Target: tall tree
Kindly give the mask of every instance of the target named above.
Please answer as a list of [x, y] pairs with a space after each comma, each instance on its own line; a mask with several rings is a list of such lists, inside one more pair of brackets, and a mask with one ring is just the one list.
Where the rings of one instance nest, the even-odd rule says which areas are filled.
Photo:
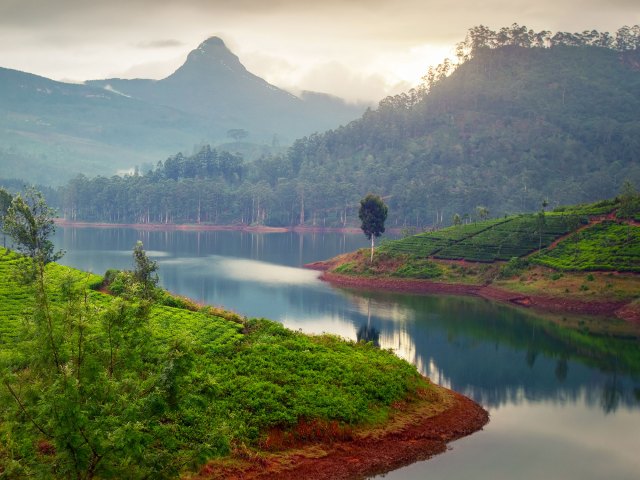
[[11, 204], [12, 198], [11, 194], [6, 190], [4, 188], [0, 187], [0, 218], [3, 218]]
[[242, 129], [236, 129], [231, 129], [227, 131], [227, 136], [234, 139], [237, 142], [244, 139], [249, 136], [249, 134], [246, 130]]
[[133, 255], [135, 266], [133, 274], [135, 279], [141, 285], [143, 297], [148, 299], [152, 298], [158, 283], [157, 268], [158, 270], [157, 262], [149, 259], [143, 247], [143, 243], [139, 240], [135, 246], [133, 251]]
[[476, 209], [477, 215], [480, 220], [483, 221], [487, 219], [489, 215], [489, 210], [487, 207], [483, 206], [477, 206]]
[[5, 190], [5, 189], [0, 187], [0, 231], [4, 231], [4, 218], [12, 201], [12, 197], [10, 193]]
[[375, 237], [379, 237], [385, 230], [384, 224], [387, 217], [388, 208], [380, 196], [369, 194], [360, 201], [359, 217], [362, 223], [361, 228], [367, 238], [371, 240], [371, 262], [373, 262], [374, 246], [374, 241]]
[[46, 203], [42, 194], [34, 188], [29, 188], [24, 195], [16, 194], [13, 198], [4, 216], [3, 229], [15, 241], [15, 248], [29, 258], [32, 262], [32, 279], [35, 279], [36, 275], [43, 275], [45, 264], [61, 259], [63, 251], [56, 252], [50, 237], [55, 231], [53, 218], [55, 213]]

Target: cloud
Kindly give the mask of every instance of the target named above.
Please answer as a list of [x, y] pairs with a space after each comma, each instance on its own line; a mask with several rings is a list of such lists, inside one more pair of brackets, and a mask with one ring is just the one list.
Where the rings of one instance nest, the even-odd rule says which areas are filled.
[[173, 39], [159, 39], [161, 40], [144, 41], [134, 44], [135, 47], [143, 49], [151, 49], [166, 48], [181, 47], [185, 45], [185, 43], [179, 40]]
[[393, 81], [381, 74], [371, 73], [373, 74], [360, 73], [339, 62], [330, 62], [317, 65], [299, 78], [297, 84], [307, 90], [331, 93], [352, 102], [362, 101], [367, 102], [380, 100], [386, 96], [396, 94], [407, 90], [413, 86], [407, 81]]
[[139, 63], [131, 66], [122, 70], [114, 70], [105, 76], [108, 78], [122, 78], [131, 79], [135, 78], [154, 79], [161, 79], [166, 77], [174, 72], [184, 59], [182, 58], [175, 58], [168, 60], [163, 60]]
[[442, 61], [445, 52], [463, 38], [470, 27], [481, 23], [495, 29], [517, 22], [536, 30], [579, 31], [592, 28], [613, 31], [625, 24], [632, 25], [640, 22], [637, 0], [539, 0], [535, 2], [528, 0], [460, 0], [453, 2], [446, 0], [325, 0], [311, 3], [293, 0], [94, 0], [0, 0], [0, 66], [20, 69], [53, 78], [103, 78], [118, 71], [120, 76], [161, 78], [180, 66], [189, 51], [211, 35], [219, 35], [252, 72], [281, 87], [318, 90], [355, 99], [377, 100], [406, 85], [411, 86], [430, 65]]

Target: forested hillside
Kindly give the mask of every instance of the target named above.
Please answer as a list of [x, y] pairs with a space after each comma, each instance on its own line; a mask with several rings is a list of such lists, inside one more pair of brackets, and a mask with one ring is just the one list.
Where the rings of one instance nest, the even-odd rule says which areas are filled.
[[489, 210], [491, 216], [538, 210], [544, 200], [551, 206], [590, 201], [615, 196], [625, 180], [640, 185], [640, 27], [623, 27], [614, 35], [592, 31], [579, 34], [537, 32], [515, 25], [494, 32], [482, 26], [471, 29], [465, 41], [458, 44], [458, 66], [447, 61], [427, 73], [424, 84], [408, 93], [383, 99], [376, 110], [368, 110], [362, 118], [338, 129], [300, 139], [283, 156], [266, 156], [254, 163], [243, 163], [240, 158], [226, 156], [236, 170], [208, 168], [223, 157], [207, 148], [192, 157], [176, 155], [145, 175], [122, 178], [76, 179], [65, 188], [64, 214], [76, 220], [248, 223], [275, 225], [343, 225], [354, 221], [358, 198], [369, 191], [384, 195], [389, 205], [389, 225], [418, 225], [449, 224], [455, 214], [472, 216], [479, 205]]
[[219, 122], [204, 123], [201, 118], [163, 106], [154, 105], [97, 88], [54, 81], [43, 77], [0, 67], [0, 169], [4, 178], [20, 177], [33, 182], [60, 184], [80, 172], [95, 174], [114, 174], [119, 169], [129, 169], [134, 165], [152, 162], [165, 152], [189, 147], [203, 138], [215, 138], [213, 133], [224, 128]]

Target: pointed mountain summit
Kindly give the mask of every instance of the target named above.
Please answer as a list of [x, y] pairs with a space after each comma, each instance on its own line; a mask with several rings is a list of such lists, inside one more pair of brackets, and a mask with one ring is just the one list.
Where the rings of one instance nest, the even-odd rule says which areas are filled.
[[224, 124], [227, 130], [240, 128], [247, 130], [254, 141], [271, 139], [275, 135], [291, 141], [298, 137], [337, 126], [353, 119], [360, 115], [365, 108], [347, 104], [334, 98], [320, 94], [310, 101], [305, 97], [299, 98], [269, 83], [246, 69], [237, 56], [228, 49], [223, 40], [218, 37], [210, 37], [189, 53], [185, 62], [172, 74], [161, 80], [136, 79], [132, 80], [114, 79], [91, 81], [86, 83], [111, 90], [152, 103], [170, 107]]
[[189, 53], [184, 64], [169, 77], [167, 79], [179, 77], [184, 75], [203, 74], [223, 75], [228, 74], [242, 75], [249, 73], [241, 63], [238, 57], [227, 48], [223, 40], [218, 37], [210, 37]]

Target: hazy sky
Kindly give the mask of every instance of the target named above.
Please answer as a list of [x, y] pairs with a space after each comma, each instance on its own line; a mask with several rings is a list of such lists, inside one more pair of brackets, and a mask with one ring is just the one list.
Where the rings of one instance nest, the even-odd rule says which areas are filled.
[[0, 66], [34, 73], [58, 80], [83, 80], [118, 76], [126, 78], [161, 78], [173, 72], [184, 60], [188, 52], [211, 35], [220, 36], [248, 69], [280, 87], [292, 90], [305, 89], [327, 92], [353, 100], [377, 100], [415, 85], [431, 64], [437, 64], [446, 56], [452, 56], [454, 44], [463, 39], [468, 28], [481, 23], [495, 29], [517, 23], [538, 30], [582, 31], [588, 29], [615, 31], [621, 26], [640, 23], [640, 6], [637, 0], [474, 0], [321, 0], [317, 2], [293, 0], [0, 0]]

